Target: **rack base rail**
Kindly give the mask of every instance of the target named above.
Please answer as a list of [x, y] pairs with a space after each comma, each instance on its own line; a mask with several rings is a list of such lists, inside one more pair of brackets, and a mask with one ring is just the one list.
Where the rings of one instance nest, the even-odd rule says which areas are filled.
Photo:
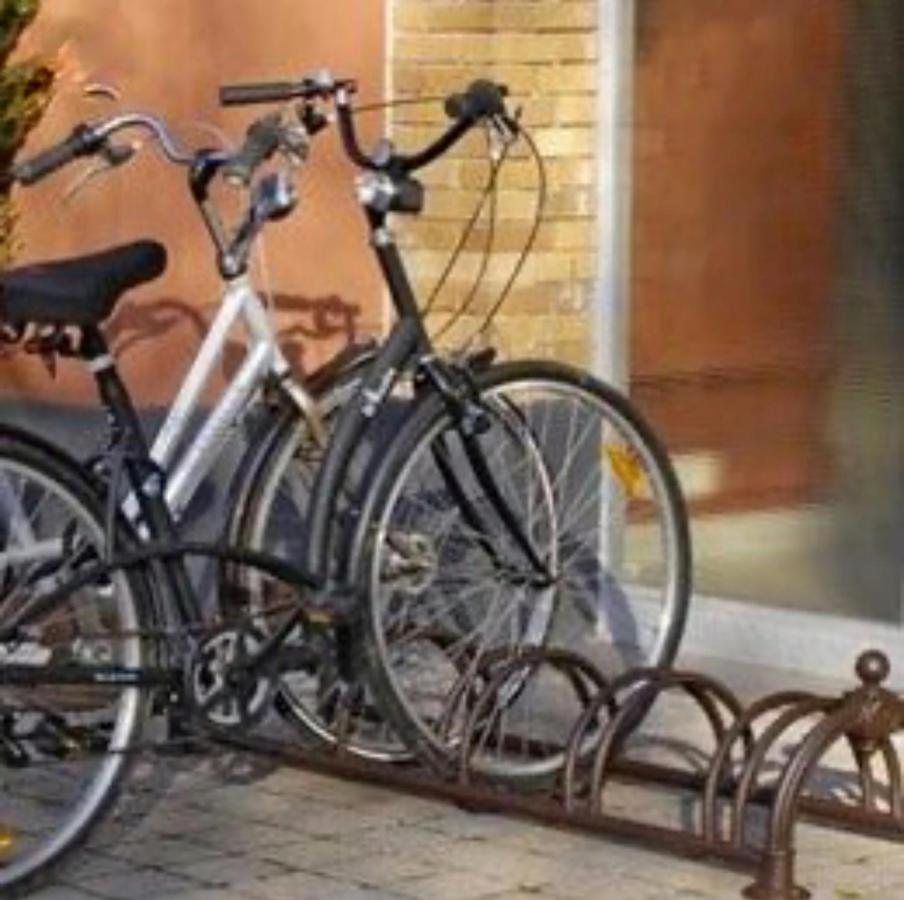
[[[560, 651], [535, 648], [506, 660], [479, 696], [471, 698], [455, 764], [443, 769], [365, 761], [339, 749], [328, 752], [307, 750], [274, 738], [230, 734], [219, 736], [232, 745], [276, 757], [281, 763], [335, 776], [367, 782], [457, 804], [469, 810], [517, 815], [549, 824], [624, 839], [672, 853], [708, 859], [752, 873], [754, 880], [742, 890], [742, 896], [756, 900], [800, 900], [810, 893], [795, 881], [795, 826], [801, 816], [815, 823], [890, 839], [904, 839], [904, 801], [900, 758], [891, 738], [904, 729], [904, 699], [882, 686], [891, 671], [887, 657], [878, 650], [865, 651], [856, 661], [857, 686], [834, 697], [793, 690], [772, 693], [746, 706], [722, 683], [703, 674], [667, 669], [635, 669], [609, 683], [582, 658]], [[557, 748], [565, 763], [539, 792], [535, 782], [529, 791], [477, 774], [473, 762], [485, 739], [486, 711], [512, 677], [532, 672], [544, 664], [570, 671], [577, 684], [588, 685], [588, 673], [596, 689], [587, 699], [566, 743]], [[681, 692], [701, 711], [715, 746], [701, 771], [631, 759], [630, 740], [655, 701], [668, 692]], [[640, 822], [607, 808], [607, 787], [618, 780], [690, 793], [700, 805], [696, 824], [689, 829]], [[809, 790], [830, 749], [845, 743], [853, 756], [856, 784], [837, 795], [819, 796]], [[783, 755], [778, 764], [770, 753], [779, 746]], [[548, 745], [535, 752], [551, 752]]]

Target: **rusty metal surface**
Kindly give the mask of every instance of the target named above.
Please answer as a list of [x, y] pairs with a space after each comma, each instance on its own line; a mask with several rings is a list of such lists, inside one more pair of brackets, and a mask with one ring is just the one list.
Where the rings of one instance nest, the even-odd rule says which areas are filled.
[[[904, 726], [904, 700], [881, 686], [890, 671], [888, 661], [879, 651], [867, 651], [856, 662], [859, 686], [835, 698], [798, 691], [784, 691], [766, 696], [745, 708], [728, 688], [705, 674], [661, 669], [636, 669], [610, 682], [577, 655], [533, 648], [499, 664], [478, 692], [456, 692], [449, 704], [467, 704], [465, 729], [458, 737], [453, 761], [441, 770], [419, 765], [393, 765], [364, 761], [338, 749], [328, 752], [308, 750], [273, 738], [221, 735], [223, 740], [275, 756], [288, 765], [372, 783], [458, 804], [466, 809], [512, 814], [555, 825], [636, 842], [672, 853], [712, 859], [754, 874], [743, 895], [761, 900], [789, 900], [808, 896], [795, 881], [794, 829], [799, 819], [887, 838], [904, 839], [904, 814], [900, 762], [890, 737]], [[505, 781], [471, 764], [500, 733], [493, 709], [514, 677], [520, 686], [544, 664], [569, 673], [583, 694], [584, 710], [563, 745], [535, 741], [531, 753], [563, 760], [557, 775], [541, 781]], [[634, 740], [653, 708], [666, 695], [680, 695], [699, 711], [711, 737], [712, 751], [693, 753], [694, 767], [667, 765], [636, 757]], [[608, 793], [615, 783], [638, 784], [695, 799], [698, 813], [691, 827], [639, 821], [608, 806]], [[835, 745], [848, 747], [857, 777], [838, 781], [836, 769], [820, 768]], [[526, 741], [514, 733], [503, 738], [524, 753]], [[826, 771], [835, 777], [828, 790], [817, 784]], [[462, 718], [460, 712], [446, 710], [447, 718]], [[883, 778], [877, 777], [876, 762], [882, 762]]]

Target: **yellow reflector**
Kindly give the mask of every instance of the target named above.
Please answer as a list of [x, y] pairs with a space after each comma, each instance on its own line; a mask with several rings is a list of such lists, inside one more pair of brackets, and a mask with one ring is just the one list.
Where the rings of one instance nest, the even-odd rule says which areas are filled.
[[10, 859], [13, 854], [16, 842], [16, 835], [12, 828], [6, 825], [0, 824], [0, 864]]
[[614, 444], [606, 444], [604, 450], [614, 475], [628, 496], [634, 500], [644, 495], [646, 484], [646, 476], [642, 464], [631, 450], [625, 447]]

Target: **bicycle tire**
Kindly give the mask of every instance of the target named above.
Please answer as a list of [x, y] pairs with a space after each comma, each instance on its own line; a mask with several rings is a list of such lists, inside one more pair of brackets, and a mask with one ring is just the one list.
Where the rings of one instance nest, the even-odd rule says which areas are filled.
[[[491, 679], [492, 672], [478, 672], [494, 658], [539, 645], [583, 653], [607, 679], [634, 665], [669, 665], [677, 652], [687, 615], [691, 580], [691, 549], [686, 510], [678, 481], [660, 439], [626, 397], [588, 374], [556, 362], [527, 362], [501, 364], [475, 376], [481, 403], [495, 397], [523, 416], [554, 477], [556, 494], [555, 539], [560, 549], [554, 623], [540, 640], [516, 640], [504, 648], [483, 628], [467, 648], [474, 695]], [[461, 738], [450, 719], [467, 711], [449, 708], [451, 695], [462, 696], [460, 665], [446, 650], [413, 649], [416, 634], [426, 634], [424, 598], [411, 606], [410, 623], [404, 624], [399, 590], [386, 587], [387, 534], [406, 527], [426, 542], [438, 540], [429, 533], [432, 519], [445, 515], [449, 534], [462, 516], [440, 496], [443, 487], [431, 459], [434, 440], [454, 427], [440, 398], [428, 395], [391, 444], [365, 501], [351, 556], [352, 572], [367, 584], [360, 652], [366, 657], [371, 688], [387, 720], [418, 756], [443, 769], [453, 763]], [[491, 609], [497, 603], [494, 583], [484, 595], [474, 586], [486, 557], [477, 546], [449, 554], [441, 548], [433, 551], [437, 592], [448, 596], [469, 589]], [[562, 765], [563, 754], [551, 751], [541, 760], [532, 760], [525, 758], [471, 759], [469, 766], [486, 774], [511, 778], [546, 776]], [[542, 693], [537, 685], [522, 689], [533, 670], [508, 689], [497, 716], [510, 718], [526, 693]], [[426, 697], [428, 677], [402, 656], [432, 655], [438, 683], [437, 697]], [[659, 611], [644, 611], [652, 602], [654, 566], [662, 566]], [[553, 747], [565, 736], [559, 733], [535, 738]], [[633, 478], [635, 496], [615, 496]], [[571, 725], [570, 715], [561, 709], [559, 730]], [[630, 540], [638, 555], [628, 559], [624, 547]], [[608, 622], [612, 630], [608, 644], [600, 627]], [[592, 634], [586, 622], [590, 613], [597, 615]], [[634, 635], [622, 633], [633, 615]], [[618, 577], [629, 574], [636, 580], [623, 586]], [[419, 492], [426, 500], [417, 507], [410, 505]], [[493, 574], [499, 583], [505, 581], [498, 566]], [[515, 582], [509, 579], [509, 595], [516, 596]], [[501, 463], [498, 478], [511, 477]], [[561, 448], [574, 437], [574, 448]], [[542, 727], [555, 731], [552, 720]]]
[[[262, 550], [294, 562], [304, 557], [308, 505], [324, 450], [313, 441], [308, 422], [293, 403], [283, 408], [254, 442], [253, 455], [241, 469], [233, 495], [237, 498], [227, 529], [231, 545]], [[336, 662], [338, 641], [354, 639], [321, 632], [316, 639], [319, 643], [318, 666], [282, 675], [274, 700], [277, 713], [294, 728], [305, 743], [333, 748], [340, 743], [344, 751], [362, 758], [386, 762], [410, 761], [411, 753], [378, 716], [364, 684], [347, 686], [339, 679]], [[354, 393], [371, 352], [364, 352], [328, 379], [321, 379], [316, 399], [329, 433], [345, 401]], [[261, 572], [233, 571], [227, 577], [240, 586], [231, 610], [247, 614], [249, 603], [265, 605], [266, 583]], [[349, 504], [354, 503], [355, 488], [348, 486]], [[226, 590], [227, 603], [234, 592]]]
[[[139, 633], [147, 626], [138, 575], [119, 571], [100, 585], [90, 585], [60, 603], [40, 621], [30, 623], [27, 639], [0, 646], [0, 707], [3, 713], [0, 731], [5, 753], [0, 754], [0, 779], [3, 783], [0, 823], [5, 832], [6, 855], [0, 868], [0, 894], [23, 897], [45, 883], [57, 866], [90, 836], [119, 794], [131, 761], [130, 749], [141, 734], [148, 709], [148, 689], [137, 686], [60, 685], [27, 687], [3, 686], [3, 661], [21, 662], [22, 652], [36, 665], [59, 656], [63, 662], [87, 658], [113, 660], [132, 667], [142, 667], [147, 653]], [[4, 491], [17, 484], [15, 503], [6, 493], [0, 507], [5, 575], [16, 565], [20, 566], [19, 589], [28, 587], [23, 579], [36, 576], [36, 568], [25, 572], [26, 560], [58, 540], [63, 547], [87, 547], [95, 560], [103, 555], [104, 513], [94, 484], [84, 476], [77, 463], [45, 441], [18, 429], [0, 428], [0, 480]], [[51, 814], [46, 791], [63, 791], [78, 779], [75, 767], [96, 755], [101, 761], [96, 775], [80, 782], [62, 823], [42, 838], [42, 825]], [[84, 625], [113, 634], [116, 622], [130, 634], [117, 652], [114, 638], [85, 635]], [[0, 625], [16, 597], [7, 578], [0, 599]], [[68, 768], [55, 779], [46, 775], [54, 757], [62, 753], [59, 764]], [[29, 535], [12, 519], [23, 512], [28, 504]], [[9, 845], [26, 843], [24, 854], [13, 855]], [[23, 755], [14, 767], [10, 754], [16, 746]], [[53, 519], [58, 521], [66, 540], [55, 536]], [[26, 817], [28, 829], [16, 829], [15, 821]], [[37, 769], [37, 775], [23, 788], [23, 778]], [[96, 750], [93, 744], [98, 738], [107, 745]], [[30, 724], [33, 733], [15, 732]], [[62, 549], [58, 566], [66, 567]], [[66, 798], [53, 797], [60, 806]]]

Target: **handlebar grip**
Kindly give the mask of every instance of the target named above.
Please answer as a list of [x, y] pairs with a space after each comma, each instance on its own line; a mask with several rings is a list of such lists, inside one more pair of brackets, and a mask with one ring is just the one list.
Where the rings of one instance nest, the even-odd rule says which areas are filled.
[[463, 94], [452, 94], [445, 100], [445, 110], [448, 117], [453, 119], [475, 121], [481, 118], [496, 115], [505, 116], [506, 112], [504, 99], [508, 93], [507, 87], [487, 80], [475, 80]]
[[88, 155], [96, 151], [101, 143], [101, 139], [97, 137], [89, 126], [80, 123], [64, 141], [16, 165], [13, 169], [12, 175], [15, 180], [26, 185], [33, 184], [61, 168], [78, 157]]
[[220, 103], [224, 106], [264, 103], [286, 102], [298, 96], [299, 86], [296, 82], [270, 82], [228, 85], [220, 87], [219, 94]]
[[255, 121], [248, 129], [245, 140], [241, 148], [222, 168], [224, 178], [230, 182], [248, 185], [256, 169], [280, 147], [282, 132], [279, 113], [274, 113]]

